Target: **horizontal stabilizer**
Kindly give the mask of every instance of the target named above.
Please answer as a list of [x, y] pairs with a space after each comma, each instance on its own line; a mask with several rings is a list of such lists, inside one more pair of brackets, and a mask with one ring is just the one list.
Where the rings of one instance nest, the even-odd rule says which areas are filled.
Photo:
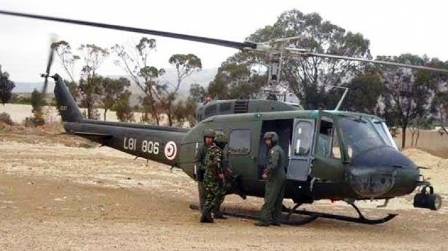
[[113, 136], [109, 134], [94, 133], [84, 132], [73, 132], [72, 134], [88, 139], [101, 144], [102, 145], [109, 145], [110, 140], [114, 137]]

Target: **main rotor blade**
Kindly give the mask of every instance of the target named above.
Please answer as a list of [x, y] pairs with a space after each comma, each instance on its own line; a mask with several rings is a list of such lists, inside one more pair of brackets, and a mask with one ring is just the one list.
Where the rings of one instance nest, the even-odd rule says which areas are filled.
[[211, 44], [234, 48], [237, 49], [252, 48], [256, 48], [256, 44], [249, 42], [237, 42], [218, 39], [196, 36], [168, 32], [153, 30], [137, 28], [115, 25], [100, 23], [77, 20], [45, 16], [13, 12], [5, 11], [0, 10], [0, 14], [24, 17], [29, 18], [39, 19], [67, 23], [104, 28], [109, 29], [119, 30], [160, 36], [186, 40]]
[[308, 52], [302, 53], [300, 52], [296, 54], [307, 56], [325, 57], [330, 58], [341, 59], [358, 61], [372, 63], [378, 64], [382, 64], [396, 66], [426, 70], [442, 72], [448, 73], [448, 69], [436, 68], [431, 67], [414, 65], [401, 63], [391, 62], [387, 61], [373, 60], [343, 56], [334, 55], [326, 54], [312, 53]]

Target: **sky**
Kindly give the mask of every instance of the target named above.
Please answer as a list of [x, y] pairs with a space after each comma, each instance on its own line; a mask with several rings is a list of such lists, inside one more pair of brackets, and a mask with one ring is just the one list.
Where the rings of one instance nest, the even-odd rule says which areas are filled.
[[[420, 0], [378, 0], [374, 1], [356, 0], [282, 0], [270, 1], [236, 0], [217, 1], [205, 0], [173, 0], [145, 1], [129, 0], [123, 1], [89, 0], [41, 0], [37, 1], [13, 0], [0, 0], [0, 10], [10, 11], [121, 25], [230, 40], [240, 42], [260, 28], [273, 24], [281, 13], [295, 8], [304, 13], [317, 12], [325, 19], [349, 31], [362, 33], [371, 43], [370, 49], [373, 55], [398, 55], [402, 53], [424, 54], [444, 60], [448, 60], [448, 51], [447, 47], [448, 35], [446, 31], [448, 2], [441, 0], [424, 1]], [[45, 71], [49, 52], [50, 34], [56, 34], [59, 39], [67, 40], [75, 49], [84, 43], [95, 44], [101, 47], [111, 48], [116, 43], [130, 46], [144, 36], [155, 38], [157, 42], [157, 51], [151, 55], [150, 63], [158, 67], [171, 68], [167, 58], [176, 53], [193, 53], [201, 58], [204, 68], [218, 68], [222, 62], [238, 51], [235, 49], [187, 41], [105, 29], [17, 17], [0, 15], [0, 63], [3, 71], [7, 71], [14, 82], [42, 82], [40, 75]], [[110, 57], [101, 66], [99, 73], [106, 75], [121, 75], [126, 73], [113, 63], [114, 57]], [[58, 60], [55, 59], [51, 72], [67, 77]]]

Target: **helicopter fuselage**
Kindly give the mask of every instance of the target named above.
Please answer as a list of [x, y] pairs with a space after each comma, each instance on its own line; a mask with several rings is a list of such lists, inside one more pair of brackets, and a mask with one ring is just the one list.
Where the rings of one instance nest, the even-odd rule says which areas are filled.
[[[380, 118], [366, 114], [331, 111], [312, 111], [299, 110], [271, 113], [252, 113], [233, 115], [221, 115], [208, 118], [190, 130], [182, 140], [179, 165], [190, 177], [194, 178], [194, 154], [202, 142], [202, 131], [206, 128], [224, 132], [229, 138], [229, 158], [230, 164], [235, 173], [241, 175], [244, 187], [249, 195], [262, 197], [264, 193], [264, 186], [265, 182], [261, 177], [265, 166], [267, 149], [262, 138], [266, 131], [275, 131], [280, 136], [279, 144], [288, 156], [286, 170], [288, 182], [285, 197], [298, 201], [311, 201], [321, 199], [377, 199], [390, 198], [411, 193], [419, 185], [419, 171], [416, 165], [408, 158], [398, 151], [392, 138], [384, 123]], [[343, 135], [349, 131], [352, 138], [355, 133], [361, 133], [360, 138], [352, 142]], [[362, 139], [363, 133], [371, 133]]]

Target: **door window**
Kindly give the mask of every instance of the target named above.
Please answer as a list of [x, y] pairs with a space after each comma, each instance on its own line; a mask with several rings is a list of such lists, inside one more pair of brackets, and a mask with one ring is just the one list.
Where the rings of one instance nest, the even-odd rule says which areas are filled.
[[238, 129], [236, 130], [232, 130], [230, 134], [229, 145], [229, 151], [233, 154], [246, 154], [250, 152], [251, 146], [251, 130], [249, 129]]
[[295, 140], [295, 148], [294, 152], [295, 156], [309, 156], [311, 152], [312, 144], [313, 126], [311, 122], [307, 121], [300, 121], [296, 124], [295, 131], [296, 129]]

